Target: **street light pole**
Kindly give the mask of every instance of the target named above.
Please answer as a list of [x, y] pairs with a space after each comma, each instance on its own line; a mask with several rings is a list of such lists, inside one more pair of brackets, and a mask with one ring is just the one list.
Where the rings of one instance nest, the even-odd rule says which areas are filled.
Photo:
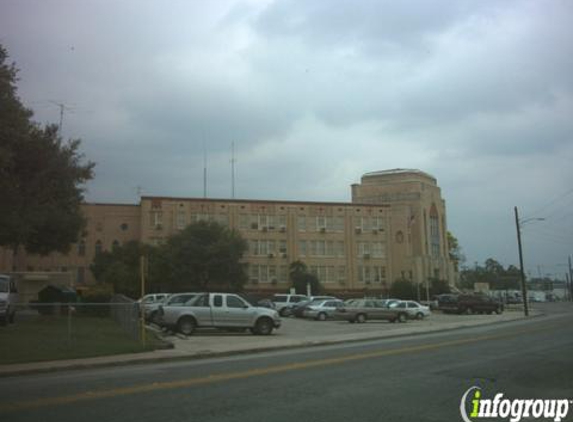
[[520, 266], [521, 286], [522, 290], [522, 294], [524, 305], [524, 314], [526, 317], [529, 316], [529, 311], [527, 294], [527, 290], [524, 271], [523, 261], [522, 246], [521, 239], [520, 224], [518, 215], [518, 211], [517, 207], [514, 207], [517, 233], [518, 246]]

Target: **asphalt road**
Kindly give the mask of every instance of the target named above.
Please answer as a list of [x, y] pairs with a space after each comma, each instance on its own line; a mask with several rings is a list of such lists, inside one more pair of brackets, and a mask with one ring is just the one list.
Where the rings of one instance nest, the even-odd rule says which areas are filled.
[[[471, 386], [480, 386], [484, 397], [502, 393], [509, 398], [573, 399], [573, 307], [568, 304], [547, 305], [549, 315], [529, 320], [435, 334], [314, 348], [221, 358], [14, 377], [0, 379], [0, 419], [8, 421], [123, 421], [295, 421], [462, 421], [459, 410], [461, 397]], [[573, 420], [573, 405], [566, 420]]]

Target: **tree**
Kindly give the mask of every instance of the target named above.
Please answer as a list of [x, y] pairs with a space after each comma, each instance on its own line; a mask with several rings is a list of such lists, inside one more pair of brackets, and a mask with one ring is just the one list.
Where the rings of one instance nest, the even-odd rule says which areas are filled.
[[0, 209], [0, 246], [9, 247], [16, 251], [19, 246], [24, 246], [28, 252], [45, 255], [53, 251], [68, 252], [71, 244], [77, 240], [86, 225], [79, 206], [83, 200], [83, 184], [92, 178], [94, 162], [83, 163], [83, 155], [79, 153], [80, 140], [72, 140], [63, 142], [55, 125], [40, 126], [32, 121], [32, 112], [23, 106], [16, 94], [17, 70], [14, 64], [7, 64], [8, 55], [5, 49], [0, 45], [0, 197], [3, 203]]
[[449, 231], [447, 233], [447, 243], [448, 247], [449, 259], [453, 262], [455, 271], [458, 272], [459, 270], [459, 265], [465, 261], [465, 257], [460, 246], [457, 238]]
[[311, 291], [314, 295], [322, 293], [322, 286], [317, 276], [309, 272], [308, 268], [304, 262], [298, 260], [291, 263], [289, 267], [289, 278], [294, 289], [297, 294], [307, 294], [307, 285], [310, 285]]
[[398, 279], [392, 284], [389, 290], [390, 297], [395, 298], [406, 300], [413, 300], [417, 299], [417, 287], [411, 280], [405, 279]]
[[185, 286], [203, 291], [214, 290], [221, 290], [240, 291], [247, 280], [246, 265], [241, 260], [248, 247], [247, 243], [237, 231], [229, 229], [215, 222], [205, 222], [201, 221], [190, 225], [181, 232], [169, 238], [166, 245], [165, 257], [170, 268], [168, 277], [172, 285]]
[[96, 279], [99, 283], [107, 283], [113, 285], [116, 293], [120, 293], [132, 297], [139, 297], [141, 288], [140, 257], [146, 253], [146, 246], [136, 241], [131, 241], [122, 246], [118, 246], [111, 251], [104, 251], [96, 255], [90, 268]]

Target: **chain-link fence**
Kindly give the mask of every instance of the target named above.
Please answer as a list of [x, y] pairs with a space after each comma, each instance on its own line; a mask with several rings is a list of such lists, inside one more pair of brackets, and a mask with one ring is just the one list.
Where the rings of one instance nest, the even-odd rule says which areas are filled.
[[139, 303], [124, 296], [116, 295], [108, 303], [84, 303], [80, 302], [60, 303], [40, 303], [16, 304], [14, 322], [8, 317], [4, 326], [0, 326], [0, 365], [4, 364], [107, 355], [113, 354], [138, 352], [151, 349], [158, 346], [144, 336]]

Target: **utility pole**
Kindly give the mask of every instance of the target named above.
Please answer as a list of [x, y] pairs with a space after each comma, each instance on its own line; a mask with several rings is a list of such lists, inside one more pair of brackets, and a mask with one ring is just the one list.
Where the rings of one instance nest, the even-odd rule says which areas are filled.
[[571, 299], [572, 302], [573, 300], [573, 274], [572, 265], [571, 254], [568, 258], [569, 270], [569, 296]]
[[520, 229], [520, 225], [518, 213], [518, 208], [514, 207], [515, 214], [515, 218], [517, 233], [518, 246], [520, 266], [521, 285], [522, 291], [522, 296], [524, 304], [524, 314], [526, 317], [529, 316], [529, 310], [528, 303], [527, 290], [524, 271], [522, 250], [521, 235]]
[[58, 132], [60, 137], [62, 136], [63, 120], [64, 114], [64, 110], [66, 109], [71, 111], [72, 109], [68, 106], [63, 103], [61, 103], [56, 101], [50, 100], [48, 101], [59, 107], [60, 111], [58, 130]]

